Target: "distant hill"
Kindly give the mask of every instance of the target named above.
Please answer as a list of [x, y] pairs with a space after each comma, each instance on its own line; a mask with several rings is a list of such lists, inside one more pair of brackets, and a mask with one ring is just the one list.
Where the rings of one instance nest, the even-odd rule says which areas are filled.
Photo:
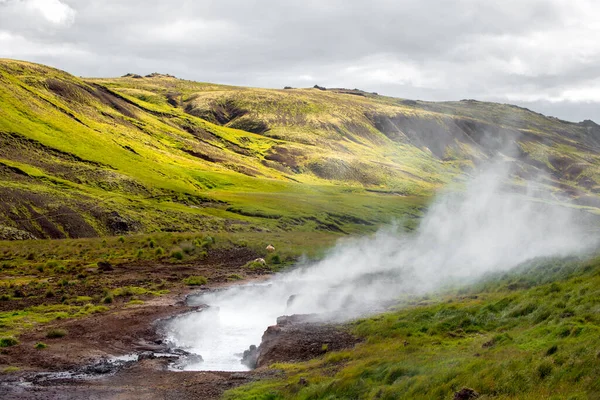
[[471, 100], [437, 103], [390, 98], [358, 90], [313, 88], [276, 90], [236, 87], [182, 80], [166, 74], [136, 75], [110, 79], [77, 78], [65, 72], [37, 64], [0, 59], [0, 239], [83, 237], [153, 231], [244, 230], [327, 230], [342, 233], [369, 231], [397, 214], [417, 218], [428, 197], [463, 171], [468, 171], [500, 153], [511, 165], [516, 183], [545, 173], [544, 184], [592, 212], [600, 212], [600, 126], [591, 121], [572, 123], [545, 116], [519, 107]]

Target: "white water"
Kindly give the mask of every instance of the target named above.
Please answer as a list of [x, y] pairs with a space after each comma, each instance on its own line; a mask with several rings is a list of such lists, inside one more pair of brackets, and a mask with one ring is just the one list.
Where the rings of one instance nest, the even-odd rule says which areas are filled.
[[[240, 286], [201, 295], [191, 301], [197, 304], [208, 304], [210, 309], [174, 319], [168, 326], [167, 338], [173, 345], [202, 356], [204, 361], [185, 364], [185, 370], [246, 370], [240, 361], [242, 352], [252, 345], [259, 345], [264, 331], [281, 315], [317, 313], [331, 319], [343, 320], [379, 311], [388, 303], [403, 294], [422, 293], [436, 289], [449, 282], [467, 283], [487, 272], [506, 270], [533, 258], [576, 254], [597, 246], [597, 233], [586, 232], [577, 220], [582, 216], [565, 207], [550, 207], [517, 194], [504, 192], [501, 185], [505, 171], [495, 168], [472, 180], [463, 194], [448, 193], [440, 197], [430, 208], [416, 233], [407, 234], [395, 228], [380, 231], [371, 237], [346, 241], [337, 245], [323, 260], [277, 276], [265, 283]], [[287, 305], [290, 295], [297, 295], [292, 304]], [[544, 196], [536, 187], [536, 197]]]

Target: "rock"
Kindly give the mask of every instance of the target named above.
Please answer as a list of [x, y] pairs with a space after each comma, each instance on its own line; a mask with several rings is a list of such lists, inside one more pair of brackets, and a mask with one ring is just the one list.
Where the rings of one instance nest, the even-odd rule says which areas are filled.
[[266, 248], [267, 251], [270, 252], [274, 252], [275, 250], [274, 245], [273, 247], [270, 243]]
[[182, 349], [175, 348], [177, 349], [171, 349], [171, 353], [180, 356], [186, 356], [192, 354]]
[[243, 354], [243, 359], [242, 357], [241, 363], [252, 369], [256, 367], [257, 360], [258, 356], [258, 350], [257, 346], [253, 345], [251, 345], [248, 350], [245, 350]]
[[113, 271], [114, 269], [111, 263], [104, 261], [100, 261], [97, 263], [98, 269], [99, 270], [105, 272], [109, 271]]
[[0, 240], [29, 240], [38, 239], [34, 235], [26, 231], [11, 227], [0, 225]]
[[276, 319], [276, 327], [282, 327], [293, 324], [299, 324], [311, 322], [316, 320], [318, 316], [317, 314], [296, 314], [292, 315], [286, 316], [281, 316]]
[[258, 263], [262, 265], [266, 265], [266, 261], [262, 258], [258, 258], [253, 261], [256, 263]]
[[473, 389], [464, 387], [460, 391], [456, 392], [455, 393], [453, 399], [456, 400], [470, 400], [478, 398], [480, 396], [479, 393], [474, 390]]
[[293, 362], [309, 360], [330, 351], [336, 351], [354, 346], [360, 340], [338, 326], [314, 322], [314, 315], [292, 315], [278, 318], [277, 325], [269, 326], [263, 335], [261, 343], [257, 350], [256, 367], [267, 366], [276, 362]]
[[111, 233], [116, 234], [123, 234], [138, 231], [141, 227], [140, 223], [129, 218], [121, 216], [118, 212], [113, 211], [105, 215], [106, 226], [110, 229]]
[[202, 356], [198, 354], [188, 353], [186, 351], [187, 355], [180, 357], [177, 361], [172, 364], [172, 367], [176, 369], [183, 370], [188, 365], [193, 364], [197, 364], [203, 362], [203, 358]]
[[155, 354], [154, 353], [150, 351], [145, 351], [147, 352], [140, 353], [138, 356], [138, 361], [149, 359], [151, 360], [156, 358]]
[[286, 308], [290, 308], [294, 303], [298, 296], [297, 294], [292, 294], [294, 295], [290, 295], [286, 303]]

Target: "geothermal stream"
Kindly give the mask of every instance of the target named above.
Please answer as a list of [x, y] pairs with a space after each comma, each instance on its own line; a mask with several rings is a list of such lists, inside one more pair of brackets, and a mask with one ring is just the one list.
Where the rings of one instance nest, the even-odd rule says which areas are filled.
[[252, 345], [258, 346], [267, 327], [275, 324], [278, 316], [296, 314], [316, 314], [326, 321], [342, 321], [379, 312], [401, 295], [424, 293], [438, 289], [449, 283], [469, 283], [486, 273], [507, 270], [533, 258], [574, 255], [597, 248], [597, 237], [582, 227], [582, 213], [565, 206], [550, 206], [540, 199], [553, 201], [552, 194], [541, 191], [539, 185], [535, 187], [535, 197], [506, 192], [501, 184], [508, 176], [506, 169], [496, 165], [467, 183], [466, 191], [460, 193], [446, 192], [431, 206], [415, 232], [401, 232], [396, 226], [381, 230], [371, 237], [347, 240], [335, 246], [322, 261], [297, 267], [291, 271], [278, 275], [265, 282], [237, 286], [190, 296], [188, 300], [191, 305], [207, 305], [207, 309], [175, 318], [165, 328], [166, 341], [172, 346], [192, 354], [175, 365], [173, 369], [238, 371], [250, 369], [241, 363], [242, 353]]

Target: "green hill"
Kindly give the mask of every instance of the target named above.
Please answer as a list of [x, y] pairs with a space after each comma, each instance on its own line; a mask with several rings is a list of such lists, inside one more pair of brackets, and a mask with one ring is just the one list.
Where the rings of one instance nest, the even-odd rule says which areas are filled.
[[579, 205], [598, 213], [600, 182], [600, 127], [591, 121], [575, 124], [550, 118], [518, 107], [472, 101], [436, 103], [395, 99], [355, 90], [318, 88], [277, 90], [246, 88], [194, 82], [159, 74], [142, 77], [131, 74], [116, 79], [84, 79], [43, 65], [0, 59], [0, 239], [88, 237], [138, 232], [219, 230], [224, 231], [329, 231], [343, 233], [371, 231], [397, 214], [416, 218], [430, 195], [458, 175], [505, 149], [505, 159], [513, 164], [515, 182], [545, 173], [543, 184], [573, 199]]

